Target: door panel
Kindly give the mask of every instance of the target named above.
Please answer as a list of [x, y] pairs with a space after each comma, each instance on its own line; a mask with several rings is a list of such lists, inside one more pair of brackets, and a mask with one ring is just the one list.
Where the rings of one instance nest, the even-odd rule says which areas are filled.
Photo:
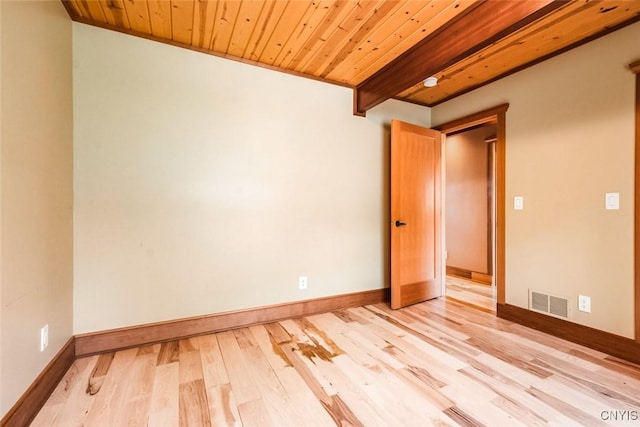
[[441, 292], [441, 146], [441, 132], [394, 120], [391, 129], [391, 308], [398, 308], [440, 296]]

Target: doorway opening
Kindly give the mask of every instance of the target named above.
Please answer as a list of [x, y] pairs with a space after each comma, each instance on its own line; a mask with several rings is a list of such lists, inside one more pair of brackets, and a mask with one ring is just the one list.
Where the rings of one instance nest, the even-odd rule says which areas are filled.
[[443, 231], [445, 250], [445, 285], [443, 294], [448, 298], [488, 311], [495, 311], [496, 288], [494, 278], [495, 264], [495, 155], [497, 136], [497, 125], [493, 123], [486, 123], [447, 134], [444, 139], [443, 162], [443, 184], [444, 212]]
[[[443, 275], [442, 286], [442, 294], [446, 296], [487, 311], [495, 312], [498, 305], [505, 303], [506, 286], [505, 281], [505, 199], [506, 111], [510, 105], [505, 104], [440, 125], [435, 128], [443, 133], [444, 138], [443, 175], [444, 180], [443, 193], [445, 218], [442, 227], [443, 237], [442, 241], [443, 269], [447, 274]], [[457, 147], [452, 146], [458, 141], [468, 138], [481, 140], [475, 147], [478, 153], [483, 152], [483, 163], [476, 166], [479, 171], [484, 166], [485, 176], [484, 197], [477, 196], [476, 206], [472, 208], [466, 203], [470, 200], [463, 195], [453, 193], [456, 189], [447, 189], [448, 184], [455, 184], [455, 180], [447, 171], [447, 166], [454, 169], [454, 165], [448, 165], [449, 157]], [[469, 232], [461, 226], [454, 228], [458, 214], [464, 218], [462, 213], [473, 209], [484, 222], [484, 228], [481, 223], [473, 232], [476, 236], [476, 248], [480, 248], [482, 240], [486, 245], [484, 250], [476, 249], [474, 264], [460, 264], [460, 253], [455, 254], [451, 252], [455, 247], [448, 248], [450, 233], [457, 240], [464, 242], [466, 238], [470, 240]], [[462, 179], [469, 171], [463, 156], [456, 160], [462, 163], [456, 166], [462, 171]], [[455, 207], [456, 196], [462, 203]], [[447, 288], [447, 281], [451, 283], [452, 287]], [[476, 183], [476, 188], [483, 185]]]

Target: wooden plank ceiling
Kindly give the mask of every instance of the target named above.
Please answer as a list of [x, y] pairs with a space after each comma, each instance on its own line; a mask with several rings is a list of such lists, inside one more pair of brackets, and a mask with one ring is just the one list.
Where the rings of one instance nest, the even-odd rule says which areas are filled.
[[[219, 56], [354, 88], [357, 98], [370, 95], [368, 86], [376, 86], [374, 95], [361, 105], [356, 103], [354, 111], [360, 114], [383, 100], [391, 97], [423, 105], [433, 106], [583, 43], [640, 20], [640, 0], [582, 0], [578, 1], [524, 0], [270, 0], [62, 0], [72, 20]], [[450, 40], [474, 23], [480, 28], [444, 49], [442, 40]], [[435, 75], [439, 80], [437, 87], [425, 88], [421, 81], [430, 75]], [[430, 51], [444, 51], [437, 61], [429, 63], [423, 56]], [[412, 63], [410, 77], [398, 71], [402, 63]], [[487, 17], [492, 9], [499, 15]], [[503, 26], [492, 29], [496, 22]], [[428, 65], [420, 68], [423, 59]], [[518, 7], [521, 12], [511, 14]]]

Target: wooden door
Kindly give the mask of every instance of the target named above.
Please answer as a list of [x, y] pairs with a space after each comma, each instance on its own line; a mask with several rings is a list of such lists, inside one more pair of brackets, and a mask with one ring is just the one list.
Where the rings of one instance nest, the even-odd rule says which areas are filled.
[[442, 291], [441, 234], [441, 132], [394, 120], [391, 126], [391, 307], [395, 309], [440, 296]]

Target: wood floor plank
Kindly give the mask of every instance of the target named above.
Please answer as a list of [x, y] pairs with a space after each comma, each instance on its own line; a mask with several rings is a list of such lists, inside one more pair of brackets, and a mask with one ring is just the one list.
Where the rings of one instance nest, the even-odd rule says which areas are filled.
[[204, 376], [203, 371], [201, 354], [199, 350], [193, 350], [188, 347], [183, 352], [181, 349], [179, 356], [179, 383], [181, 384], [190, 383], [197, 380], [203, 380]]
[[244, 364], [249, 376], [251, 377], [253, 386], [261, 397], [261, 404], [269, 415], [268, 419], [275, 420], [281, 420], [281, 425], [286, 426], [304, 425], [304, 414], [300, 413], [300, 408], [288, 407], [287, 403], [290, 399], [288, 394], [284, 387], [269, 364], [269, 363], [247, 328], [236, 332], [236, 337], [244, 338], [245, 347], [242, 348]]
[[532, 386], [528, 391], [531, 395], [551, 406], [555, 408], [560, 412], [567, 415], [567, 416], [578, 424], [584, 426], [597, 426], [606, 425], [602, 421], [586, 412], [567, 403], [563, 400], [549, 394]]
[[485, 425], [466, 412], [460, 408], [454, 406], [446, 409], [444, 413], [453, 420], [460, 425], [471, 427], [484, 427]]
[[194, 337], [192, 338], [188, 338], [179, 340], [178, 342], [179, 352], [182, 353], [194, 351], [195, 351], [199, 350], [198, 337]]
[[412, 328], [410, 323], [408, 323], [404, 320], [393, 318], [372, 308], [372, 311], [376, 312], [380, 320], [375, 321], [380, 325], [388, 328], [388, 324], [393, 324], [397, 328], [407, 333], [403, 335], [402, 340], [408, 343], [420, 353], [422, 357], [427, 356], [431, 358], [431, 362], [439, 366], [443, 365], [448, 369], [442, 369], [442, 372], [454, 371], [462, 368], [466, 366], [466, 362], [452, 354], [452, 349], [447, 346], [436, 338], [431, 337], [422, 332]]
[[76, 360], [67, 371], [50, 396], [40, 412], [35, 418], [32, 423], [33, 426], [47, 426], [55, 424], [55, 420], [59, 412], [67, 401], [74, 385], [83, 381], [79, 380], [76, 381], [76, 377], [82, 372]]
[[495, 425], [516, 426], [524, 426], [528, 425], [520, 417], [515, 417], [500, 406], [495, 404], [495, 400], [486, 403], [472, 400], [467, 400], [460, 408], [473, 417], [481, 424], [489, 426]]
[[563, 425], [572, 421], [555, 409], [536, 399], [523, 387], [519, 386], [509, 379], [496, 372], [489, 374], [480, 371], [476, 369], [469, 368], [462, 371], [462, 373], [469, 376], [491, 388], [499, 397], [492, 400], [492, 403], [501, 407], [508, 413], [526, 421], [531, 425], [536, 425], [539, 423], [547, 424], [554, 420]]
[[249, 345], [245, 347], [245, 359], [254, 379], [254, 384], [259, 390], [264, 404], [272, 419], [279, 420], [280, 425], [286, 425], [297, 426], [302, 425], [319, 426], [331, 424], [331, 419], [318, 400], [312, 399], [313, 395], [309, 392], [306, 396], [310, 400], [300, 399], [305, 396], [304, 389], [308, 390], [302, 379], [289, 364], [273, 350], [273, 344], [265, 328], [257, 327], [253, 328], [240, 330], [236, 334], [242, 334]]
[[362, 366], [355, 360], [349, 357], [340, 357], [335, 360], [336, 364], [351, 381], [364, 391], [367, 397], [379, 408], [384, 408], [384, 411], [379, 410], [380, 414], [389, 425], [410, 425], [417, 420], [434, 420], [440, 412], [439, 408], [432, 404], [428, 398], [428, 394], [406, 386], [406, 383], [401, 376], [395, 375], [392, 370], [380, 365]]
[[429, 312], [422, 307], [417, 307], [413, 306], [408, 308], [407, 312], [414, 320], [410, 324], [429, 334], [437, 335], [441, 338], [453, 338], [459, 341], [463, 341], [469, 338], [469, 336], [460, 324], [452, 322], [443, 322], [441, 318], [435, 318], [431, 316]]
[[[65, 425], [84, 425], [87, 414], [93, 403], [92, 396], [86, 393], [86, 387], [85, 387], [98, 360], [98, 356], [76, 360], [59, 385], [57, 392], [54, 392], [50, 401], [52, 405], [45, 404], [45, 407], [49, 406], [49, 410], [41, 413], [32, 423], [33, 426], [48, 426], [56, 424]], [[64, 397], [61, 404], [55, 403]]]
[[[407, 415], [409, 419], [403, 419], [402, 424], [411, 425], [411, 419], [419, 419], [430, 425], [445, 425], [448, 421], [441, 411], [452, 406], [453, 402], [445, 397], [440, 388], [447, 384], [432, 376], [427, 369], [400, 362], [400, 358], [394, 357], [394, 348], [387, 340], [383, 349], [377, 347], [372, 351], [367, 338], [376, 336], [375, 332], [366, 334], [354, 334], [352, 330], [346, 329], [344, 335], [353, 340], [354, 344], [374, 356], [380, 366], [377, 370], [375, 365], [370, 364], [369, 368], [375, 372], [382, 373], [381, 378], [372, 380], [373, 383], [382, 383], [392, 396], [386, 396], [385, 401], [399, 412]], [[338, 341], [339, 345], [346, 350], [347, 355], [352, 356], [355, 352], [355, 348], [342, 341]], [[366, 358], [359, 363], [370, 363]], [[363, 328], [372, 325], [362, 325]], [[414, 412], [419, 407], [419, 413]], [[394, 362], [388, 365], [389, 360]], [[409, 408], [405, 407], [408, 402]], [[400, 398], [400, 403], [396, 400]]]
[[325, 314], [311, 317], [310, 320], [319, 326], [326, 330], [332, 330], [336, 332], [334, 336], [337, 344], [348, 354], [360, 353], [360, 360], [370, 365], [373, 365], [380, 362], [395, 369], [401, 369], [407, 366], [385, 351], [389, 343], [373, 334], [367, 333], [366, 325], [359, 324], [351, 325], [346, 324], [336, 316], [332, 314]]
[[207, 335], [198, 337], [198, 343], [200, 351], [202, 372], [204, 381], [207, 388], [215, 387], [229, 384], [229, 380], [216, 335]]
[[169, 427], [178, 425], [179, 421], [179, 367], [177, 362], [172, 363], [166, 363], [156, 366], [155, 371], [155, 375], [150, 405], [149, 412], [149, 427]]
[[284, 341], [282, 335], [278, 338], [270, 334], [274, 329], [267, 330], [267, 328], [260, 326], [253, 326], [250, 330], [265, 357], [287, 394], [288, 398], [288, 407], [300, 413], [298, 417], [304, 420], [304, 425], [309, 425], [322, 426], [331, 425], [332, 419], [323, 406], [320, 400], [316, 399], [312, 391], [307, 385], [302, 377], [296, 370], [290, 360], [277, 342], [279, 340], [283, 343], [291, 341]]
[[47, 402], [39, 412], [34, 419], [30, 425], [34, 427], [46, 427], [56, 425], [56, 420], [57, 416], [63, 405], [64, 404], [56, 404]]
[[469, 305], [481, 310], [491, 313], [495, 313], [496, 307], [496, 302], [494, 296], [494, 289], [489, 285], [458, 277], [446, 275], [446, 298], [455, 300], [463, 304]]
[[[210, 416], [209, 405], [207, 394], [204, 384], [204, 380], [202, 378], [186, 382], [180, 382], [179, 389], [179, 423], [180, 427], [211, 427], [212, 425]], [[188, 354], [194, 351], [187, 351]]]
[[63, 425], [84, 425], [86, 421], [87, 415], [94, 401], [93, 396], [88, 393], [86, 388], [81, 385], [88, 383], [90, 375], [97, 363], [99, 358], [96, 356], [85, 359], [81, 359], [75, 362], [79, 365], [80, 375], [77, 376], [78, 383], [74, 385], [65, 403], [56, 419], [56, 423]]
[[273, 370], [277, 373], [282, 371], [289, 367], [293, 366], [287, 355], [280, 347], [280, 343], [290, 342], [291, 338], [287, 333], [288, 339], [283, 341], [282, 338], [278, 338], [271, 333], [272, 328], [268, 329], [266, 326], [254, 326], [249, 328], [249, 329], [255, 340], [257, 345], [259, 346]]
[[636, 408], [640, 407], [640, 400], [638, 400], [638, 394], [628, 395], [593, 382], [587, 379], [573, 376], [569, 377], [562, 375], [554, 375], [554, 380], [558, 381], [564, 385], [573, 389], [578, 388], [582, 394], [596, 400], [598, 404], [603, 403], [608, 407], [615, 407], [621, 410], [633, 411]]
[[238, 407], [233, 396], [230, 384], [227, 383], [207, 388], [207, 396], [209, 404], [210, 419], [213, 426], [242, 426], [240, 415], [238, 411]]
[[[545, 381], [538, 387], [530, 387], [529, 392], [534, 389], [553, 399], [557, 402], [573, 408], [577, 411], [580, 411], [588, 417], [599, 421], [599, 416], [600, 412], [597, 408], [601, 406], [610, 407], [606, 401], [600, 401], [579, 389], [564, 383], [557, 378], [553, 377]], [[615, 407], [622, 410], [627, 408], [621, 404]]]
[[127, 383], [127, 387], [123, 387], [123, 404], [115, 415], [115, 421], [114, 425], [138, 426], [143, 427], [148, 424], [149, 411], [154, 383], [157, 358], [157, 353], [148, 353], [138, 353], [132, 365]]
[[[31, 425], [35, 426], [64, 427], [76, 425], [95, 426], [330, 426], [373, 426], [377, 425], [420, 426], [584, 426], [617, 425], [603, 420], [603, 411], [640, 413], [640, 366], [513, 323], [467, 303], [448, 298], [440, 298], [393, 311], [385, 303], [347, 309], [143, 347], [76, 360]], [[486, 295], [486, 289], [467, 289], [465, 284], [456, 284], [459, 290], [478, 296]]]
[[375, 425], [377, 420], [381, 419], [374, 405], [349, 379], [344, 377], [339, 369], [330, 361], [315, 355], [311, 355], [297, 347], [296, 342], [282, 344], [284, 348], [290, 353], [290, 359], [298, 371], [302, 373], [303, 377], [332, 418], [339, 425]]
[[162, 343], [161, 346], [157, 361], [157, 365], [161, 365], [169, 363], [178, 362], [179, 360], [179, 345], [178, 341], [172, 341], [170, 342]]
[[[349, 378], [356, 384], [362, 384], [367, 396], [375, 403], [382, 406], [388, 406], [395, 409], [391, 419], [399, 425], [406, 425], [412, 419], [425, 419], [428, 413], [436, 413], [438, 409], [430, 405], [428, 401], [424, 400], [422, 393], [418, 393], [415, 389], [407, 388], [401, 377], [394, 374], [395, 368], [386, 363], [390, 358], [388, 354], [381, 351], [374, 347], [374, 351], [368, 352], [363, 340], [353, 340], [343, 334], [332, 334], [333, 341], [346, 353], [347, 357], [336, 357], [332, 359], [333, 363], [343, 371], [345, 376]], [[329, 330], [334, 323], [331, 318], [335, 318], [332, 314], [309, 317], [309, 322], [325, 330]], [[375, 356], [380, 354], [380, 358]]]
[[108, 427], [116, 424], [117, 419], [126, 404], [125, 399], [125, 391], [129, 386], [132, 365], [136, 359], [137, 351], [136, 348], [120, 351], [115, 353], [107, 375], [99, 392], [94, 395], [95, 399], [87, 418], [86, 425], [89, 426]]
[[[394, 325], [372, 324], [370, 327], [373, 333], [385, 338], [389, 344], [385, 349], [385, 351], [401, 362], [405, 364], [409, 373], [422, 381], [427, 385], [439, 388], [453, 381], [456, 374], [457, 369], [464, 367], [465, 363], [453, 368], [442, 366], [439, 360], [428, 353], [423, 352], [420, 348], [426, 344], [410, 335], [406, 335], [400, 332]], [[440, 393], [435, 396], [431, 393], [433, 400], [437, 402], [438, 406], [446, 407], [450, 406], [454, 403], [447, 399]], [[374, 322], [379, 321], [374, 315]]]
[[[333, 356], [323, 365], [324, 373], [338, 387], [338, 393], [348, 405], [352, 405], [354, 396], [360, 401], [371, 402], [371, 406], [378, 417], [382, 417], [388, 425], [409, 425], [411, 420], [426, 419], [431, 409], [433, 414], [438, 410], [431, 406], [417, 393], [405, 387], [403, 382], [387, 370], [385, 365], [349, 342], [349, 340], [339, 334], [333, 334], [331, 339], [322, 336], [324, 342], [332, 349]], [[318, 338], [312, 338], [322, 329], [315, 325], [314, 321], [322, 323], [320, 317], [314, 315], [306, 322], [299, 322], [303, 327], [305, 332], [315, 342]], [[337, 340], [349, 346], [349, 352], [342, 349]], [[400, 395], [395, 387], [404, 391]], [[357, 394], [351, 391], [357, 389]], [[391, 412], [387, 408], [394, 408]]]
[[112, 362], [115, 355], [114, 353], [110, 353], [101, 355], [97, 359], [97, 361], [88, 381], [87, 391], [90, 395], [94, 395], [98, 393], [103, 384]]
[[546, 426], [549, 422], [536, 413], [528, 408], [522, 406], [510, 399], [502, 396], [500, 396], [493, 400], [491, 403], [509, 414], [516, 419], [528, 426], [537, 427]]
[[248, 427], [277, 427], [277, 424], [276, 420], [272, 419], [262, 399], [257, 399], [241, 403], [238, 407], [243, 426]]
[[237, 403], [240, 407], [243, 403], [260, 400], [261, 396], [253, 384], [253, 380], [245, 368], [244, 358], [241, 350], [232, 331], [228, 331], [217, 334], [220, 349], [229, 378], [230, 383]]
[[265, 324], [264, 327], [268, 332], [274, 339], [277, 344], [280, 344], [291, 341], [291, 337], [285, 329], [278, 323], [271, 323], [269, 324]]

